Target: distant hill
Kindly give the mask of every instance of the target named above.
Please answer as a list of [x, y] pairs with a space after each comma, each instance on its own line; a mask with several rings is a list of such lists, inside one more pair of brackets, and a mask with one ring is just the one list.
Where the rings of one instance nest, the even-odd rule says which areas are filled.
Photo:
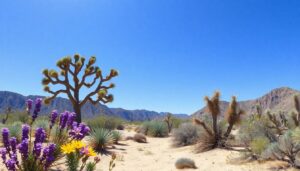
[[[159, 113], [154, 111], [140, 110], [129, 110], [118, 108], [110, 108], [105, 105], [100, 104], [94, 105], [88, 103], [82, 107], [82, 112], [83, 118], [89, 118], [100, 115], [116, 116], [130, 121], [139, 121], [150, 120], [162, 117], [166, 114], [164, 113]], [[6, 91], [0, 91], [0, 113], [4, 113], [4, 112], [9, 106], [15, 111], [24, 111], [25, 107], [25, 101], [30, 98], [30, 99], [34, 99], [38, 97], [44, 97], [42, 96], [33, 96], [35, 95], [25, 96], [17, 93]], [[57, 97], [59, 98], [54, 99], [51, 104], [47, 106], [43, 105], [41, 110], [41, 114], [49, 114], [52, 110], [56, 109], [60, 112], [67, 110], [72, 111], [73, 109], [71, 104], [69, 100], [65, 98]], [[185, 114], [181, 114], [177, 115], [175, 114], [176, 117], [183, 118], [188, 118], [189, 116]]]
[[[269, 110], [273, 112], [277, 112], [281, 111], [286, 113], [290, 112], [294, 110], [293, 97], [295, 95], [300, 94], [300, 92], [297, 90], [286, 87], [281, 87], [283, 88], [278, 88], [273, 90], [261, 97], [256, 99], [244, 101], [240, 101], [239, 104], [241, 109], [245, 110], [247, 114], [251, 114], [255, 113], [257, 104], [260, 105], [263, 111]], [[222, 116], [226, 112], [229, 102], [223, 101], [222, 101], [220, 106]], [[207, 112], [206, 107], [204, 107], [193, 114], [191, 115], [197, 117]]]

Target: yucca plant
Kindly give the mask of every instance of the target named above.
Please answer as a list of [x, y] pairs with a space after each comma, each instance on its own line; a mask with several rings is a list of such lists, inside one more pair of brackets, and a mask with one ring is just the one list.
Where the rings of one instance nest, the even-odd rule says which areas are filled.
[[202, 120], [198, 119], [194, 119], [194, 123], [202, 127], [205, 132], [200, 136], [199, 143], [199, 151], [206, 151], [215, 148], [219, 147], [222, 148], [226, 147], [227, 148], [226, 142], [232, 130], [233, 126], [239, 123], [241, 119], [241, 115], [244, 114], [244, 111], [240, 109], [236, 100], [235, 96], [232, 97], [232, 100], [227, 110], [225, 120], [227, 121], [228, 125], [225, 133], [223, 135], [222, 127], [225, 125], [222, 125], [223, 121], [224, 120], [218, 120], [218, 116], [220, 115], [220, 105], [219, 107], [220, 99], [220, 93], [216, 92], [213, 96], [212, 98], [206, 97], [205, 98], [207, 105], [208, 112], [209, 112], [212, 118], [212, 128], [205, 122]]
[[106, 129], [102, 128], [97, 128], [92, 130], [89, 139], [89, 144], [92, 148], [98, 152], [104, 152], [108, 146], [113, 144], [114, 142], [114, 138], [110, 131]]
[[148, 135], [155, 137], [164, 137], [168, 136], [168, 130], [167, 126], [164, 122], [160, 121], [152, 121], [150, 124], [148, 132]]
[[120, 143], [119, 142], [122, 138], [122, 134], [118, 131], [114, 131], [116, 130], [112, 131], [111, 132], [112, 136], [114, 140], [114, 143], [116, 144]]

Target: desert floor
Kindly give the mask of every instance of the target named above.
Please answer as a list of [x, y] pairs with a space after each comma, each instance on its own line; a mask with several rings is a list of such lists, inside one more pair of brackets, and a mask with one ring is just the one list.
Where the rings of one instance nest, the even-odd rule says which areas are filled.
[[[194, 160], [198, 169], [184, 169], [183, 171], [189, 170], [190, 171], [194, 170], [201, 171], [254, 171], [275, 170], [279, 169], [270, 169], [273, 167], [283, 166], [287, 164], [280, 162], [269, 162], [261, 163], [255, 162], [240, 164], [232, 163], [232, 159], [239, 156], [239, 152], [218, 149], [202, 153], [197, 154], [193, 152], [195, 148], [194, 146], [183, 147], [179, 148], [174, 148], [171, 146], [172, 142], [172, 137], [164, 138], [153, 138], [147, 137], [148, 143], [138, 143], [131, 140], [125, 141], [120, 141], [120, 144], [109, 150], [116, 153], [117, 157], [115, 163], [116, 165], [113, 171], [177, 171], [174, 165], [177, 159], [183, 157], [189, 158]], [[110, 161], [111, 157], [108, 155], [101, 155], [101, 162], [97, 164], [97, 171], [108, 171]], [[131, 136], [136, 133], [133, 131], [122, 131], [124, 136]], [[54, 170], [66, 170], [66, 165], [61, 165]], [[0, 167], [0, 171], [4, 171], [6, 170], [1, 161]], [[296, 169], [287, 169], [290, 171]]]
[[[231, 164], [232, 158], [239, 157], [239, 152], [218, 149], [203, 153], [196, 154], [192, 151], [196, 148], [194, 146], [175, 148], [171, 147], [172, 138], [147, 138], [148, 143], [144, 144], [135, 142], [130, 140], [128, 141], [121, 141], [122, 145], [116, 145], [113, 151], [117, 153], [116, 166], [113, 171], [175, 171], [177, 170], [174, 165], [175, 161], [179, 158], [184, 157], [190, 158], [194, 160], [198, 169], [184, 169], [187, 170], [212, 171], [257, 171], [270, 170], [270, 168], [280, 166], [285, 164], [278, 162], [270, 162], [262, 163], [254, 162], [243, 164]], [[109, 163], [110, 157], [108, 156], [102, 156], [101, 161], [97, 170], [107, 171]], [[135, 135], [133, 131], [131, 132], [125, 131], [122, 133], [126, 136], [131, 135]], [[294, 170], [293, 168], [288, 170]]]

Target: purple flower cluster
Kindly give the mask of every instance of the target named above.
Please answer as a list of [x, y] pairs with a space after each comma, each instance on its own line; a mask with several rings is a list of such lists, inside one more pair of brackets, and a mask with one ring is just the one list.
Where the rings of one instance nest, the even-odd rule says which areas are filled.
[[[17, 140], [15, 137], [9, 138], [9, 131], [7, 128], [3, 128], [2, 131], [2, 139], [4, 146], [4, 148], [1, 148], [0, 151], [1, 157], [3, 161], [3, 162], [8, 169], [8, 170], [15, 171], [16, 169], [16, 165], [18, 164], [17, 153]], [[7, 159], [7, 155], [9, 155], [10, 159]]]
[[29, 139], [29, 136], [30, 126], [26, 124], [25, 124], [23, 125], [22, 126], [22, 140]]
[[70, 137], [73, 139], [81, 140], [82, 139], [90, 132], [90, 128], [86, 125], [83, 123], [78, 124], [77, 122], [73, 122], [72, 127], [72, 128], [69, 132]]
[[9, 151], [10, 151], [9, 134], [9, 129], [7, 128], [3, 128], [2, 131], [2, 139], [4, 146], [8, 152]]
[[39, 112], [40, 112], [42, 104], [42, 99], [41, 98], [37, 98], [35, 101], [35, 107], [32, 117], [32, 121], [34, 121], [37, 117]]
[[[42, 99], [40, 98], [36, 98], [35, 102], [35, 106], [32, 116], [32, 122], [34, 122], [38, 115], [41, 109], [42, 103]], [[29, 99], [26, 101], [27, 106], [27, 110], [26, 108], [28, 114], [30, 114], [31, 110], [32, 110], [33, 100]]]
[[4, 145], [4, 148], [0, 148], [0, 157], [2, 158], [3, 162], [8, 170], [12, 171], [16, 171], [17, 166], [20, 166], [17, 164], [19, 164], [17, 156], [17, 149], [20, 154], [21, 154], [22, 160], [22, 162], [26, 162], [27, 158], [31, 155], [35, 156], [35, 160], [40, 160], [45, 170], [53, 163], [55, 159], [54, 154], [56, 149], [56, 145], [55, 144], [51, 144], [48, 146], [43, 148], [43, 143], [46, 139], [46, 135], [45, 130], [41, 128], [37, 128], [35, 132], [35, 139], [33, 143], [33, 147], [32, 151], [30, 151], [29, 146], [30, 143], [28, 137], [29, 137], [29, 133], [30, 127], [27, 125], [23, 125], [22, 128], [22, 139], [21, 143], [17, 144], [17, 139], [14, 137], [9, 138], [9, 131], [7, 128], [3, 128], [2, 131], [2, 137]]
[[30, 112], [32, 108], [33, 100], [29, 99], [26, 101], [27, 107], [26, 109], [27, 113], [31, 113]]
[[29, 149], [29, 143], [28, 139], [26, 139], [22, 140], [22, 142], [18, 145], [18, 149], [23, 159], [26, 159], [28, 157]]
[[48, 145], [48, 146], [44, 148], [43, 153], [41, 160], [41, 161], [45, 161], [45, 163], [44, 167], [47, 168], [54, 162], [55, 158], [54, 159], [54, 154], [56, 149], [56, 145], [55, 144], [52, 144]]
[[58, 114], [57, 110], [53, 110], [50, 116], [50, 129], [52, 129], [55, 123], [58, 116]]
[[61, 112], [59, 125], [60, 129], [63, 129], [67, 127], [70, 128], [72, 125], [76, 117], [76, 114], [72, 112], [66, 111], [62, 113]]

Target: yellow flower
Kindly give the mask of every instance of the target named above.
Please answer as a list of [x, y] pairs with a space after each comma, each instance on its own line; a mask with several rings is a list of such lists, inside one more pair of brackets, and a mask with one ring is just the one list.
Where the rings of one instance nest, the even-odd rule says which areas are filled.
[[87, 155], [90, 156], [96, 156], [96, 152], [90, 147], [88, 147], [89, 154]]
[[62, 152], [65, 154], [69, 154], [73, 152], [75, 152], [75, 148], [72, 146], [70, 145], [72, 144], [64, 144], [66, 145], [62, 145], [61, 148]]
[[85, 143], [81, 142], [83, 141], [77, 141], [75, 140], [71, 142], [71, 146], [72, 144], [73, 148], [78, 149], [80, 149], [84, 147], [85, 145], [86, 147]]

